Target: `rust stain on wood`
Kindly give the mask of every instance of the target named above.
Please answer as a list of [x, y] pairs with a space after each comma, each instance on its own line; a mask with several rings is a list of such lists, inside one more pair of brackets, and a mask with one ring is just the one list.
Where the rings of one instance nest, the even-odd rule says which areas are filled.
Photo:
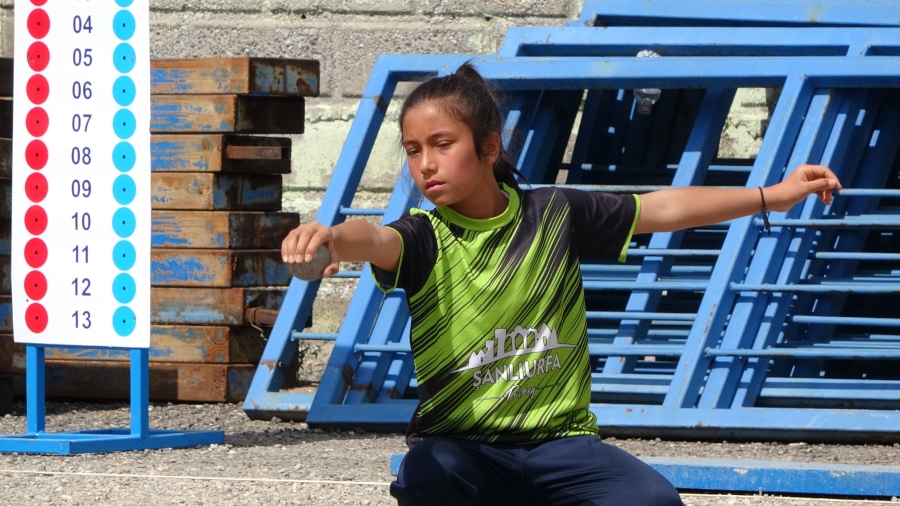
[[226, 157], [230, 159], [254, 159], [277, 160], [282, 159], [282, 148], [278, 147], [258, 146], [228, 146], [226, 149]]

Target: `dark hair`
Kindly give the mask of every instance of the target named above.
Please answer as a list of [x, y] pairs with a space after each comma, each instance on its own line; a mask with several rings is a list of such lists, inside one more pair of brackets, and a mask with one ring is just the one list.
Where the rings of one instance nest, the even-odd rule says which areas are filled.
[[[452, 74], [427, 80], [413, 90], [403, 104], [399, 118], [401, 132], [406, 114], [420, 104], [432, 100], [439, 102], [440, 106], [455, 118], [468, 126], [472, 132], [474, 144], [480, 158], [484, 154], [482, 150], [484, 143], [492, 133], [501, 134], [502, 124], [500, 110], [497, 98], [489, 88], [487, 83], [470, 62], [466, 62]], [[523, 181], [527, 181], [523, 174], [508, 160], [508, 153], [501, 145], [499, 155], [493, 166], [493, 171], [496, 181], [517, 189], [520, 187], [514, 176], [519, 176]]]

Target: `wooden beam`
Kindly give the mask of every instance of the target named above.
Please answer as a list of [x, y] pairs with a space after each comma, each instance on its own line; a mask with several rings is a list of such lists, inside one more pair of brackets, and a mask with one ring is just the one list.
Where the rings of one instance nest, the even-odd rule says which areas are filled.
[[[259, 361], [269, 332], [250, 327], [166, 325], [152, 325], [149, 352], [150, 362], [249, 364], [256, 365]], [[129, 361], [129, 350], [120, 348], [45, 347], [45, 358], [55, 360], [120, 361]], [[24, 371], [25, 357], [25, 344], [15, 343], [12, 334], [0, 335], [0, 373], [18, 373]]]
[[8, 138], [0, 138], [0, 179], [10, 179], [12, 171], [12, 140]]
[[[219, 134], [156, 134], [151, 137], [151, 169], [155, 172], [218, 172], [287, 174], [291, 172], [291, 139], [280, 137], [265, 137]], [[241, 157], [231, 156], [227, 153], [241, 154]], [[262, 155], [254, 157], [247, 155]], [[275, 157], [276, 151], [280, 155]]]
[[200, 173], [152, 173], [151, 178], [151, 204], [153, 209], [208, 210], [277, 211], [281, 210], [282, 190], [282, 179], [281, 175], [259, 174], [248, 175], [240, 174]]
[[0, 96], [6, 96], [11, 97], [13, 94], [13, 58], [0, 58]]
[[[231, 402], [243, 402], [256, 369], [254, 365], [177, 363], [150, 362], [150, 401]], [[46, 395], [52, 398], [125, 400], [130, 397], [130, 362], [48, 360], [46, 362]], [[14, 391], [19, 395], [24, 395], [24, 375], [14, 375]]]
[[239, 287], [286, 286], [290, 283], [291, 275], [282, 259], [280, 249], [259, 250], [171, 249], [151, 249], [151, 283], [155, 286], [180, 287]]
[[245, 313], [246, 308], [258, 307], [269, 309], [280, 308], [287, 288], [181, 288], [157, 287], [151, 290], [151, 323], [158, 324], [218, 325], [233, 326], [246, 324]]
[[236, 57], [172, 59], [151, 59], [151, 94], [245, 94], [268, 95], [318, 96], [320, 88], [320, 66], [318, 60]]
[[203, 211], [153, 211], [151, 227], [152, 231], [151, 242], [153, 247], [162, 248], [216, 248], [239, 249], [271, 249], [280, 248], [282, 240], [288, 232], [299, 225], [299, 216], [295, 213], [227, 212]]
[[12, 138], [13, 124], [13, 105], [12, 98], [0, 97], [0, 138]]
[[304, 97], [282, 97], [235, 95], [151, 95], [151, 115], [150, 130], [156, 133], [187, 133], [220, 132], [274, 134], [302, 134], [304, 130]]

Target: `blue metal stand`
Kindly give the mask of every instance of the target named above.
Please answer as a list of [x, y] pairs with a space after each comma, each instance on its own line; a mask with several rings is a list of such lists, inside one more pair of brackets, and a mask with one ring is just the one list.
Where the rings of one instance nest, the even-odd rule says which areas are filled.
[[224, 431], [189, 431], [149, 430], [149, 351], [143, 348], [130, 350], [131, 364], [131, 429], [114, 428], [93, 430], [52, 433], [45, 432], [45, 354], [43, 346], [29, 344], [26, 348], [26, 434], [18, 435], [0, 436], [0, 452], [36, 453], [66, 455], [74, 454], [182, 447], [224, 443]]

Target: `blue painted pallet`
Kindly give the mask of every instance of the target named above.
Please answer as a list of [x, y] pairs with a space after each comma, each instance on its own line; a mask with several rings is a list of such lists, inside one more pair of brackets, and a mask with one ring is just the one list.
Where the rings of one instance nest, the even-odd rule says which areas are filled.
[[[729, 492], [744, 492], [758, 494], [775, 494], [822, 495], [825, 490], [829, 495], [859, 497], [892, 497], [900, 494], [900, 466], [835, 464], [728, 459], [644, 457], [640, 459], [660, 473], [680, 491]], [[391, 455], [389, 466], [392, 476], [397, 475], [405, 453]]]

